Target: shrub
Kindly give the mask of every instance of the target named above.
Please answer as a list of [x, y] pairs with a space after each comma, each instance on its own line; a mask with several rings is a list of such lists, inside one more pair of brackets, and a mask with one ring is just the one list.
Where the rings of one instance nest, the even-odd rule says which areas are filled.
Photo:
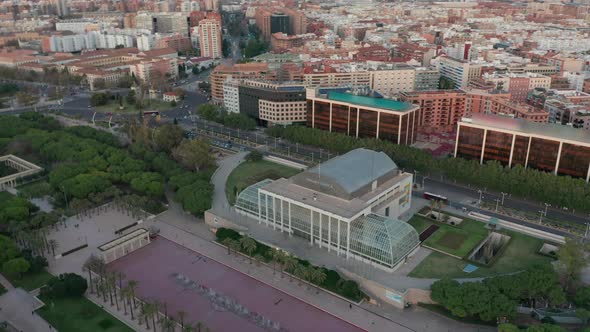
[[253, 150], [246, 156], [246, 160], [249, 161], [253, 161], [253, 162], [262, 160], [263, 156], [259, 151], [255, 150]]
[[114, 324], [114, 322], [110, 319], [106, 318], [98, 322], [98, 326], [103, 330], [107, 330], [113, 326]]
[[72, 273], [65, 273], [67, 274], [62, 274], [58, 277], [55, 277], [49, 281], [45, 287], [41, 291], [42, 295], [54, 298], [77, 297], [81, 297], [85, 292], [87, 288], [87, 283], [86, 279], [79, 275]]

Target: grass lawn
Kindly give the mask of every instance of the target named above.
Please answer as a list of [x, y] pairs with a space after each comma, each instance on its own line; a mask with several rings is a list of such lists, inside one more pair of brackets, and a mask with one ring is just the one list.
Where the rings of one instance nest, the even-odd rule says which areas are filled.
[[424, 259], [409, 275], [410, 277], [427, 278], [442, 278], [444, 277], [455, 278], [485, 277], [516, 272], [524, 270], [531, 266], [538, 264], [547, 264], [551, 262], [551, 258], [537, 254], [538, 250], [544, 241], [526, 235], [510, 231], [503, 231], [507, 234], [512, 237], [506, 249], [496, 261], [490, 267], [482, 267], [471, 273], [466, 273], [462, 271], [465, 265], [469, 263], [468, 261], [456, 259], [440, 253], [434, 252]]
[[41, 300], [47, 304], [36, 312], [60, 332], [76, 332], [80, 331], [93, 332], [107, 331], [110, 332], [132, 332], [133, 330], [123, 323], [84, 297], [78, 298], [70, 298], [55, 300], [41, 297]]
[[[108, 105], [98, 106], [94, 108], [97, 112], [107, 113], [110, 112], [114, 114], [117, 113], [136, 113], [140, 111], [134, 105], [130, 105], [126, 103], [123, 103], [124, 109], [122, 110], [119, 109], [119, 103], [113, 100], [109, 100]], [[161, 101], [152, 100], [150, 104], [144, 107], [143, 111], [164, 111], [169, 109], [173, 107], [169, 103]]]
[[6, 276], [13, 285], [15, 287], [20, 287], [28, 291], [30, 291], [39, 288], [47, 283], [53, 276], [49, 273], [44, 270], [43, 271], [35, 274], [29, 273], [25, 273], [22, 278], [18, 279], [12, 277]]
[[[457, 226], [452, 226], [445, 224], [441, 224], [437, 223], [440, 227], [437, 231], [432, 234], [428, 239], [424, 241], [424, 245], [440, 250], [459, 257], [464, 257], [469, 254], [471, 250], [487, 236], [488, 232], [483, 223], [468, 219], [463, 219], [463, 222]], [[418, 218], [427, 219], [421, 217], [416, 217]]]
[[431, 225], [435, 223], [434, 222], [429, 220], [426, 218], [416, 215], [414, 215], [408, 222], [409, 224], [415, 228], [418, 234], [420, 234], [425, 230]]
[[234, 169], [232, 173], [229, 176], [226, 183], [226, 195], [230, 204], [234, 204], [236, 197], [236, 191], [240, 192], [247, 187], [258, 182], [268, 178], [273, 180], [283, 177], [287, 178], [300, 172], [300, 170], [264, 160], [252, 162], [249, 161], [244, 162]]

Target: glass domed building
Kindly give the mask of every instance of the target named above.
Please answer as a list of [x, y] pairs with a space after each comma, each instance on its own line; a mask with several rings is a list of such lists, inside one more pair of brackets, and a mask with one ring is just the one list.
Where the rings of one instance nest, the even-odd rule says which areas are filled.
[[397, 166], [385, 153], [362, 149], [356, 149], [287, 179], [271, 180], [267, 179], [250, 186], [243, 190], [238, 196], [235, 207], [238, 212], [252, 217], [279, 232], [284, 232], [307, 239], [312, 244], [348, 258], [354, 258], [390, 271], [394, 270], [419, 247], [419, 238], [415, 228], [397, 218], [409, 210], [411, 199], [412, 175], [400, 171]]

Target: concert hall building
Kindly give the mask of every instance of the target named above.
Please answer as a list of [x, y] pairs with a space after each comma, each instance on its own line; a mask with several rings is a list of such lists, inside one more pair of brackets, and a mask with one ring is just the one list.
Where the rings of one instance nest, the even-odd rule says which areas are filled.
[[477, 160], [481, 163], [491, 160], [495, 160], [506, 166], [522, 165], [526, 168], [529, 167], [556, 174], [582, 178], [588, 182], [590, 178], [590, 135], [588, 131], [561, 125], [530, 122], [519, 119], [494, 115], [474, 114], [469, 117], [464, 117], [458, 124], [454, 156]]
[[406, 257], [413, 254], [419, 245], [419, 236], [415, 229], [407, 223], [397, 218], [401, 215], [410, 211], [413, 174], [400, 171], [397, 166], [385, 153], [364, 149], [356, 149], [311, 168], [288, 179], [284, 178], [273, 180], [267, 179], [246, 188], [238, 196], [235, 206], [237, 212], [251, 217], [276, 231], [305, 238], [311, 244], [335, 253], [346, 258], [353, 258], [389, 271], [393, 271], [406, 261]]

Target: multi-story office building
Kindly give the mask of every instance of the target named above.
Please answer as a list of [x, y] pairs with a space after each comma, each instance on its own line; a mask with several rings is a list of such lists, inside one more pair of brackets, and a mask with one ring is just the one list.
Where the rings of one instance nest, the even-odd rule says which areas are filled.
[[[256, 25], [260, 28], [263, 39], [269, 42], [272, 34], [272, 33], [279, 32], [287, 33], [290, 35], [297, 35], [307, 33], [307, 19], [304, 13], [297, 10], [284, 7], [257, 7], [255, 13]], [[284, 31], [285, 20], [289, 28]], [[277, 18], [273, 21], [273, 15]], [[273, 26], [274, 28], [277, 31], [273, 31]]]
[[438, 67], [441, 76], [446, 78], [454, 82], [456, 88], [467, 88], [469, 81], [480, 79], [481, 74], [481, 65], [469, 63], [468, 61], [455, 59], [444, 56], [439, 58]]
[[543, 110], [521, 102], [517, 102], [506, 98], [495, 97], [491, 99], [490, 110], [488, 113], [500, 115], [506, 115], [528, 121], [542, 123], [547, 123], [549, 119], [549, 113]]
[[271, 35], [275, 33], [279, 33], [279, 32], [288, 34], [290, 30], [289, 17], [289, 16], [284, 13], [280, 12], [277, 12], [270, 15], [270, 31]]
[[434, 131], [450, 131], [454, 129], [456, 125], [466, 113], [466, 93], [460, 90], [437, 90], [435, 91], [411, 92], [401, 94], [400, 99], [420, 107], [418, 121], [418, 125], [421, 130]]
[[467, 89], [463, 89], [466, 93], [466, 115], [478, 113], [483, 114], [487, 114], [492, 113], [492, 107], [493, 101], [497, 98], [505, 98], [509, 99], [511, 95], [507, 92], [498, 90], [490, 90], [474, 89], [471, 88]]
[[419, 107], [405, 102], [401, 102], [388, 99], [355, 95], [333, 89], [307, 89], [307, 125], [313, 128], [346, 134], [350, 136], [365, 138], [377, 138], [389, 140], [397, 144], [411, 145], [416, 142], [419, 117]]
[[239, 110], [240, 112], [258, 120], [259, 123], [264, 126], [272, 126], [278, 124], [283, 125], [306, 121], [307, 111], [306, 94], [305, 87], [299, 83], [280, 83], [249, 80], [243, 80], [239, 85]]
[[419, 67], [415, 69], [415, 80], [414, 91], [432, 91], [438, 89], [440, 77], [440, 73], [438, 69], [434, 68]]
[[235, 80], [229, 76], [223, 84], [223, 100], [224, 106], [227, 112], [232, 113], [240, 113], [239, 100], [239, 80]]
[[576, 130], [569, 127], [555, 124], [541, 124], [507, 117], [492, 115], [473, 114], [459, 122], [454, 155], [458, 157], [477, 160], [481, 163], [492, 160], [497, 161], [506, 166], [511, 167], [518, 165], [528, 168], [532, 168], [557, 174], [583, 178], [588, 182], [590, 178], [590, 132], [583, 130]]
[[371, 86], [371, 73], [367, 71], [353, 71], [351, 72], [310, 73], [303, 74], [304, 83], [306, 87], [323, 87], [346, 86]]
[[219, 14], [214, 14], [216, 15], [209, 14], [206, 19], [201, 20], [198, 26], [199, 42], [202, 57], [209, 57], [215, 59], [222, 58], [222, 46], [221, 23], [221, 18]]
[[384, 153], [363, 149], [356, 149], [292, 177], [288, 179], [284, 178], [274, 181], [268, 179], [255, 184], [242, 191], [238, 196], [235, 207], [237, 212], [251, 217], [259, 223], [263, 223], [274, 230], [307, 239], [311, 245], [323, 248], [347, 259], [353, 258], [388, 271], [393, 271], [404, 263], [407, 257], [412, 255], [419, 246], [418, 234], [412, 226], [398, 219], [400, 215], [406, 213], [410, 209], [412, 186], [412, 174], [400, 171], [396, 164]]

